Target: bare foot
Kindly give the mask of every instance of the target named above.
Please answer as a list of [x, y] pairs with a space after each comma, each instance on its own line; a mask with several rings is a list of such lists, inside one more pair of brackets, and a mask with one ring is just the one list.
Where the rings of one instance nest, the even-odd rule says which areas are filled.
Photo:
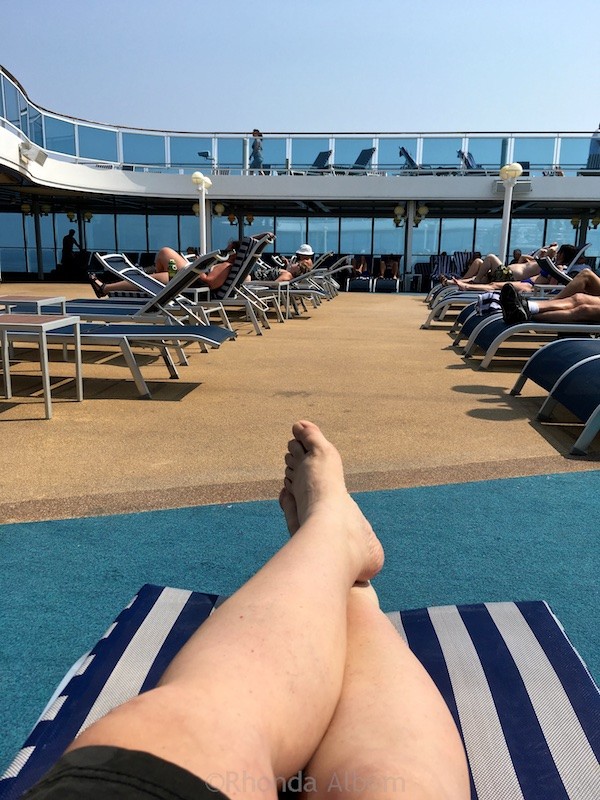
[[338, 451], [325, 437], [316, 424], [306, 421], [294, 423], [292, 430], [294, 437], [288, 444], [288, 452], [285, 458], [286, 465], [284, 487], [280, 495], [280, 504], [284, 512], [289, 530], [292, 535], [310, 518], [320, 518], [319, 522], [326, 528], [335, 525], [342, 526], [348, 537], [358, 545], [361, 564], [356, 580], [367, 581], [380, 571], [384, 558], [383, 549], [371, 526], [347, 491], [344, 479], [342, 460]]

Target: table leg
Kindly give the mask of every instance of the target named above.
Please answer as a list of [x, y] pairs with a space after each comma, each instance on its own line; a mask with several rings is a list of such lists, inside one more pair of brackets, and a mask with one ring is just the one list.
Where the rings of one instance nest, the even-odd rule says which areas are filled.
[[40, 352], [39, 357], [42, 374], [42, 380], [44, 395], [46, 418], [50, 420], [52, 416], [51, 395], [51, 389], [49, 373], [47, 339], [45, 331], [40, 331], [39, 338], [39, 348]]
[[2, 352], [2, 361], [3, 371], [4, 389], [5, 397], [9, 400], [12, 396], [12, 391], [10, 375], [10, 357], [8, 339], [8, 333], [6, 329], [3, 329], [0, 333], [0, 344]]
[[82, 368], [81, 345], [80, 323], [77, 321], [74, 326], [75, 352], [74, 356], [75, 360], [76, 378], [76, 385], [77, 401], [83, 401], [83, 383]]

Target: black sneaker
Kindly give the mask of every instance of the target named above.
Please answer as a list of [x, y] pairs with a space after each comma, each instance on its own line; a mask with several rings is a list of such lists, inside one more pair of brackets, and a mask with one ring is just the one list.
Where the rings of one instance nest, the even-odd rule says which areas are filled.
[[502, 308], [503, 319], [506, 324], [515, 324], [528, 321], [531, 317], [527, 301], [516, 289], [512, 283], [505, 283], [500, 292], [500, 304]]

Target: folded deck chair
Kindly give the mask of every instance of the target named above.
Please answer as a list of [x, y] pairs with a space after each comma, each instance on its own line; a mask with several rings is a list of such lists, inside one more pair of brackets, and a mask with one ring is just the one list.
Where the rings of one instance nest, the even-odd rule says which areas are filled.
[[529, 379], [549, 392], [548, 396], [541, 407], [536, 418], [541, 421], [549, 421], [551, 413], [557, 404], [561, 404], [584, 423], [584, 428], [569, 452], [573, 455], [585, 455], [590, 444], [600, 429], [600, 339], [565, 338], [549, 343], [533, 354], [527, 362], [511, 391], [511, 395], [518, 395]]
[[344, 167], [335, 165], [333, 167], [333, 172], [337, 175], [352, 175], [367, 174], [368, 168], [376, 150], [377, 149], [374, 147], [362, 149], [353, 165]]
[[461, 160], [464, 171], [468, 174], [486, 175], [488, 173], [481, 164], [477, 164], [472, 154], [468, 151], [466, 152], [460, 149], [456, 153]]
[[[478, 800], [592, 800], [600, 796], [600, 777], [597, 760], [600, 753], [600, 695], [589, 672], [567, 638], [558, 620], [543, 601], [436, 607], [387, 614], [390, 619], [435, 682], [453, 716], [465, 745], [470, 770], [472, 799]], [[80, 732], [116, 706], [153, 687], [174, 656], [223, 599], [217, 595], [145, 584], [90, 652], [83, 656], [66, 676], [0, 782], [2, 800], [15, 800], [48, 770]]]
[[[119, 348], [131, 372], [140, 396], [144, 398], [151, 398], [151, 393], [144, 379], [132, 348], [139, 347], [158, 349], [172, 379], [180, 377], [170, 353], [170, 348], [175, 349], [179, 356], [179, 365], [186, 365], [188, 361], [182, 349], [182, 344], [199, 343], [202, 349], [220, 347], [223, 342], [235, 338], [235, 333], [228, 329], [212, 325], [160, 325], [122, 324], [80, 324], [81, 345]], [[46, 333], [47, 342], [68, 345], [74, 342], [73, 326], [65, 326]], [[9, 331], [8, 337], [11, 345], [21, 342], [37, 342], [37, 334]]]

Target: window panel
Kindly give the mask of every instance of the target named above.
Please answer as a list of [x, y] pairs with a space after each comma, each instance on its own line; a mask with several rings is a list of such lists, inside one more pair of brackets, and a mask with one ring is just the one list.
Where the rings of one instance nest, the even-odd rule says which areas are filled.
[[[576, 232], [571, 223], [571, 218], [567, 219], [550, 219], [547, 221], [546, 238], [546, 243], [556, 242], [560, 244], [575, 244], [576, 236]], [[590, 247], [585, 253], [588, 254]]]
[[339, 221], [337, 217], [311, 217], [308, 221], [308, 240], [316, 253], [320, 254], [330, 252], [339, 253]]
[[387, 218], [375, 218], [374, 223], [373, 246], [373, 253], [378, 256], [391, 253], [399, 255], [403, 254], [405, 249], [405, 240], [406, 230], [404, 225], [396, 227], [392, 217]]
[[6, 107], [5, 111], [7, 120], [12, 123], [15, 127], [19, 128], [20, 126], [19, 94], [15, 86], [5, 78], [3, 78], [5, 98]]
[[165, 166], [165, 138], [162, 136], [155, 136], [146, 134], [130, 133], [122, 133], [123, 149], [123, 162], [127, 164], [133, 164], [153, 166]]
[[114, 131], [82, 125], [78, 125], [79, 147], [79, 153], [80, 157], [114, 162], [118, 162], [117, 133]]
[[226, 216], [212, 216], [212, 249], [224, 249], [230, 241], [238, 238], [239, 229], [237, 220], [232, 226]]
[[372, 252], [372, 218], [345, 218], [341, 217], [340, 252], [344, 254], [368, 254]]
[[116, 219], [117, 225], [117, 239], [118, 243], [117, 248], [119, 251], [140, 252], [144, 252], [148, 251], [146, 233], [146, 216], [142, 214], [136, 215], [132, 215], [118, 214]]
[[46, 115], [45, 120], [46, 148], [54, 151], [71, 155], [75, 155], [75, 126], [71, 123]]
[[494, 219], [477, 219], [476, 223], [475, 250], [481, 252], [484, 256], [489, 253], [497, 253], [500, 246], [500, 239], [502, 222], [500, 218]]
[[294, 254], [300, 245], [307, 242], [307, 221], [305, 217], [276, 217], [276, 252], [288, 255]]
[[[200, 236], [200, 226], [199, 217], [193, 214], [179, 216], [179, 239], [183, 253], [188, 247], [199, 248]], [[215, 249], [213, 244], [209, 249]]]
[[474, 219], [443, 219], [441, 229], [440, 252], [445, 252], [451, 254], [457, 251], [471, 251], [473, 247], [474, 225]]
[[439, 238], [440, 220], [435, 218], [427, 218], [420, 222], [419, 226], [413, 229], [413, 241], [412, 245], [413, 257], [413, 264], [419, 262], [428, 261], [430, 256], [438, 253], [438, 244]]
[[41, 112], [29, 103], [28, 108], [29, 134], [29, 138], [34, 142], [43, 148], [43, 139], [42, 116]]
[[178, 224], [177, 216], [173, 215], [160, 215], [156, 214], [148, 217], [148, 238], [150, 251], [157, 251], [163, 247], [170, 247], [179, 251], [180, 247], [178, 239]]
[[89, 222], [86, 222], [84, 228], [86, 249], [90, 251], [105, 251], [114, 252], [116, 249], [116, 244], [114, 218], [114, 214], [94, 214]]

